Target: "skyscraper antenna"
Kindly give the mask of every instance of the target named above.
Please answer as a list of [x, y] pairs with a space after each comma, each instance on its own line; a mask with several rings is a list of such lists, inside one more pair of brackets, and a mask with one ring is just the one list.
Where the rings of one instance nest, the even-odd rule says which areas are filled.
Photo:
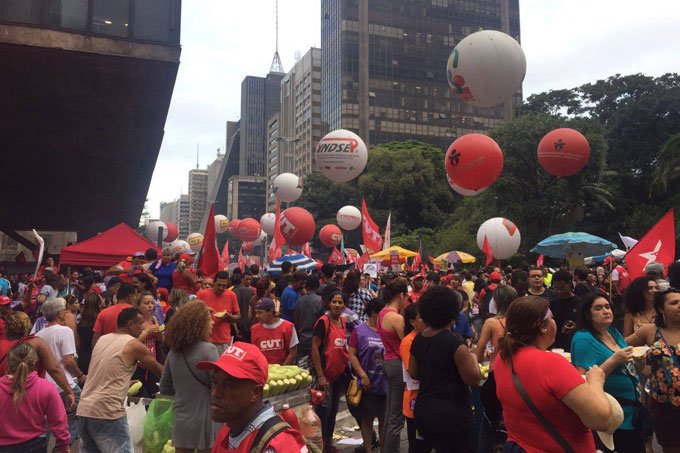
[[278, 0], [275, 0], [275, 31], [276, 35], [275, 40], [275, 52], [273, 60], [270, 69], [269, 73], [285, 73], [284, 69], [281, 62], [280, 57], [278, 52], [279, 30], [278, 23], [279, 25], [278, 6]]
[[197, 155], [196, 168], [198, 171], [199, 167], [199, 143], [197, 143]]

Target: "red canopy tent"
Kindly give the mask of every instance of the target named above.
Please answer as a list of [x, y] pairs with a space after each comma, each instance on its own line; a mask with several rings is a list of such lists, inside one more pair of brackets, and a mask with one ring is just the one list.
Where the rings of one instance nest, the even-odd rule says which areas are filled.
[[63, 248], [60, 257], [59, 265], [87, 266], [103, 268], [112, 266], [128, 258], [135, 252], [140, 251], [144, 252], [151, 247], [159, 250], [157, 246], [132, 229], [126, 224], [122, 223], [92, 238]]

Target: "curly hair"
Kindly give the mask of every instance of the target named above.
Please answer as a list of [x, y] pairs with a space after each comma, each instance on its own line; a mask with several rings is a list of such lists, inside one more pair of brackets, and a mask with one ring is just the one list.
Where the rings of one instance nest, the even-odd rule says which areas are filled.
[[458, 318], [461, 307], [460, 301], [452, 289], [442, 286], [432, 286], [420, 297], [418, 302], [421, 319], [430, 327], [437, 329], [445, 327]]
[[207, 341], [211, 333], [210, 313], [208, 308], [204, 302], [200, 300], [194, 300], [187, 303], [173, 315], [167, 327], [164, 340], [171, 350], [180, 351], [189, 347], [200, 341]]
[[648, 290], [648, 283], [651, 281], [655, 281], [652, 277], [643, 276], [634, 279], [626, 289], [623, 296], [624, 298], [624, 306], [627, 312], [633, 315], [645, 312], [646, 308], [645, 298], [645, 294]]
[[32, 325], [29, 317], [23, 312], [12, 311], [5, 316], [5, 331], [7, 339], [20, 339], [29, 335]]

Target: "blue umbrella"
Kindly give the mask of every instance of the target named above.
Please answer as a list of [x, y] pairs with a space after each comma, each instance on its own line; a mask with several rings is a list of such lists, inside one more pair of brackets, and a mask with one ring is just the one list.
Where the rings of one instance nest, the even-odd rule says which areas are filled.
[[285, 255], [276, 259], [272, 261], [266, 271], [271, 274], [281, 273], [282, 271], [281, 266], [283, 262], [288, 261], [292, 264], [296, 266], [298, 270], [302, 270], [307, 271], [315, 268], [317, 263], [312, 259], [304, 255], [300, 254], [293, 254], [289, 255]]
[[606, 254], [617, 248], [616, 244], [602, 238], [587, 233], [579, 232], [570, 232], [551, 236], [538, 243], [531, 251], [531, 252], [555, 258], [567, 258], [568, 252], [580, 253], [584, 256], [593, 256]]

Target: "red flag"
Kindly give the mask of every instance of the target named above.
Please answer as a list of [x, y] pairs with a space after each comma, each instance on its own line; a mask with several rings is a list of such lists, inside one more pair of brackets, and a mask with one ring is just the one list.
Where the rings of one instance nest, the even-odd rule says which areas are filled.
[[312, 258], [311, 253], [311, 248], [308, 242], [304, 244], [302, 248], [302, 253], [305, 257], [306, 256], [311, 259]]
[[357, 267], [359, 270], [363, 270], [363, 266], [368, 263], [369, 263], [370, 259], [370, 256], [368, 252], [364, 252], [360, 257], [357, 262]]
[[275, 229], [274, 236], [270, 245], [269, 250], [268, 257], [270, 263], [283, 255], [281, 248], [284, 244], [285, 240], [280, 230], [280, 202], [277, 198], [275, 221]]
[[435, 262], [435, 258], [431, 256], [429, 256], [429, 261], [433, 267], [433, 268], [435, 271], [440, 270], [441, 266]]
[[214, 205], [211, 205], [208, 218], [203, 241], [199, 263], [199, 268], [203, 276], [212, 276], [220, 270], [220, 261], [216, 241], [216, 234], [214, 218]]
[[544, 262], [544, 255], [541, 254], [537, 259], [536, 266], [541, 267], [543, 266]]
[[220, 269], [225, 271], [228, 267], [230, 263], [229, 250], [229, 241], [227, 240], [221, 254], [220, 259]]
[[421, 263], [421, 255], [419, 254], [415, 256], [411, 266], [411, 270], [414, 271], [418, 271], [420, 267]]
[[363, 242], [367, 250], [371, 253], [375, 253], [381, 250], [383, 241], [376, 223], [370, 217], [365, 200], [362, 198], [362, 226]]
[[328, 263], [331, 264], [343, 264], [343, 257], [341, 253], [338, 249], [339, 248], [335, 247], [332, 252], [329, 258]]
[[245, 258], [242, 252], [242, 248], [239, 249], [238, 264], [239, 268], [243, 271], [245, 271], [245, 269], [248, 265], [248, 263]]
[[486, 266], [489, 266], [493, 261], [493, 254], [487, 237], [485, 234], [482, 250], [485, 253], [486, 257]]
[[625, 259], [631, 279], [633, 279], [644, 275], [644, 267], [648, 264], [654, 261], [662, 263], [666, 269], [674, 260], [675, 254], [675, 236], [674, 213], [672, 208], [652, 227], [626, 255]]

